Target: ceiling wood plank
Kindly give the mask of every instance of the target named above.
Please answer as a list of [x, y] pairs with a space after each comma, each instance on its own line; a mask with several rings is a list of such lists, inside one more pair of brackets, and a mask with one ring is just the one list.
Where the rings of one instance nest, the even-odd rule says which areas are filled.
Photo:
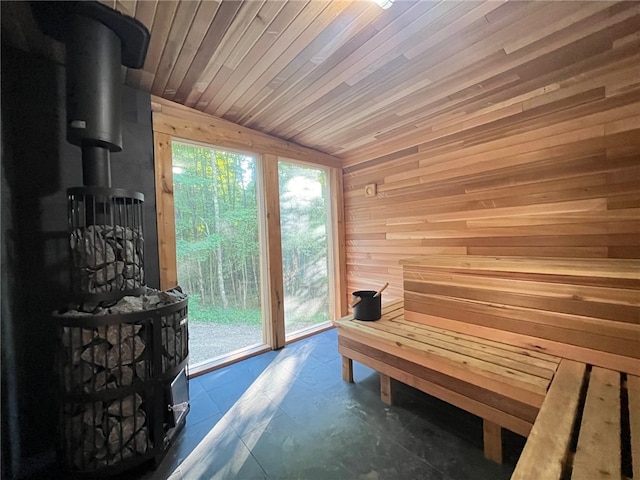
[[[103, 4], [136, 18], [149, 28], [152, 36], [144, 68], [126, 71], [126, 84], [262, 132], [342, 158], [347, 172], [373, 171], [398, 158], [411, 158], [429, 153], [432, 157], [455, 161], [454, 154], [472, 148], [474, 142], [492, 145], [499, 130], [515, 136], [538, 120], [562, 129], [568, 122], [586, 129], [593, 111], [583, 111], [585, 117], [567, 120], [585, 104], [606, 105], [603, 100], [633, 96], [639, 88], [640, 2], [618, 1], [487, 0], [481, 1], [397, 1], [384, 11], [371, 1], [262, 0], [242, 1], [230, 0], [103, 0]], [[32, 18], [29, 2], [2, 2], [3, 40], [21, 49], [64, 62], [64, 47], [43, 35]], [[637, 121], [618, 118], [607, 121], [607, 135], [627, 135]], [[609, 156], [632, 155], [632, 148], [618, 143], [606, 149]], [[615, 201], [621, 206], [633, 204], [634, 198], [622, 196]]]
[[[321, 130], [327, 134], [332, 133], [326, 130], [329, 122], [334, 130], [341, 130], [345, 126], [332, 121], [334, 114], [330, 108], [335, 105], [343, 109], [352, 107], [353, 103], [358, 103], [363, 116], [369, 116], [372, 112], [416, 93], [422, 88], [433, 83], [430, 77], [424, 77], [421, 70], [410, 67], [401, 69], [387, 81], [383, 82], [375, 78], [373, 88], [368, 87], [368, 84], [361, 81], [360, 91], [364, 90], [361, 94], [355, 93], [345, 98], [336, 99], [330, 102], [324, 102], [323, 108], [315, 107], [316, 114], [326, 112], [323, 117], [317, 118], [307, 113], [303, 114], [307, 122], [296, 119], [295, 132], [291, 130], [278, 132], [279, 135], [290, 138], [295, 138], [302, 143], [314, 140], [301, 136], [307, 128], [314, 131]], [[499, 2], [488, 2], [460, 17], [458, 21], [453, 21], [449, 26], [449, 21], [444, 22], [447, 27], [438, 31], [434, 28], [430, 28], [432, 41], [437, 43], [457, 36], [461, 34], [458, 28], [462, 29], [471, 25], [479, 19], [483, 19], [484, 15], [499, 7]], [[316, 126], [320, 122], [319, 128], [314, 128], [314, 118]]]
[[137, 0], [116, 0], [115, 6], [114, 8], [121, 13], [129, 16], [134, 17], [136, 10]]
[[[223, 91], [228, 95], [230, 85], [236, 85], [246, 74], [251, 65], [255, 64], [265, 53], [286, 26], [306, 4], [306, 2], [298, 2], [298, 4], [288, 8], [282, 8], [284, 3], [267, 3], [261, 17], [259, 11], [253, 21], [248, 24], [249, 28], [253, 27], [251, 33], [232, 40], [234, 47], [230, 54], [242, 58], [242, 64], [224, 62], [218, 73], [208, 86], [200, 99], [199, 109], [211, 113], [215, 113], [221, 102], [226, 101], [226, 96]], [[246, 36], [247, 41], [241, 41]], [[243, 76], [240, 72], [246, 72]]]
[[[335, 65], [328, 69], [319, 69], [303, 83], [295, 86], [284, 98], [265, 113], [269, 115], [276, 107], [280, 115], [273, 115], [269, 118], [254, 118], [252, 123], [259, 120], [269, 124], [266, 131], [275, 131], [279, 122], [290, 118], [296, 113], [309, 105], [341, 84], [348, 79], [350, 74], [357, 72], [367, 64], [365, 58], [376, 57], [393, 48], [386, 43], [389, 39], [408, 38], [415, 32], [421, 29], [425, 22], [425, 17], [430, 13], [434, 16], [438, 16], [431, 10], [445, 9], [440, 4], [429, 2], [422, 2], [415, 5], [407, 4], [411, 7], [404, 10], [387, 10], [386, 16], [398, 15], [373, 37]], [[329, 61], [326, 65], [332, 65]]]
[[150, 74], [141, 78], [140, 88], [150, 91], [166, 44], [178, 6], [178, 2], [170, 0], [158, 2], [151, 31], [151, 37], [146, 59], [142, 71]]
[[[134, 18], [141, 22], [150, 32], [152, 28], [158, 1], [156, 0], [152, 0], [146, 1], [142, 1], [136, 2]], [[135, 88], [140, 88], [143, 74], [142, 69], [132, 69], [128, 68], [126, 75], [126, 83]]]
[[223, 38], [241, 6], [243, 2], [235, 1], [223, 1], [216, 13], [215, 17], [208, 30], [196, 55], [188, 69], [173, 99], [179, 103], [185, 102], [186, 105], [191, 106], [197, 102], [197, 97], [195, 100], [191, 99], [187, 102], [188, 97], [192, 97], [202, 91], [201, 87], [198, 83], [200, 76], [208, 64], [210, 59], [219, 46]]
[[245, 31], [242, 36], [237, 39], [234, 48], [224, 62], [224, 65], [234, 71], [246, 55], [269, 27], [271, 23], [285, 5], [284, 2], [265, 2], [260, 10]]
[[[230, 119], [237, 121], [254, 115], [252, 108], [268, 98], [274, 100], [280, 97], [274, 92], [279, 88], [282, 92], [286, 88], [283, 84], [300, 81], [335, 51], [345, 45], [356, 31], [360, 32], [369, 25], [369, 21], [362, 21], [361, 16], [370, 12], [380, 13], [364, 2], [354, 2], [343, 9], [344, 5], [337, 3], [331, 3], [314, 18], [294, 42], [290, 42], [282, 54], [266, 68], [247, 90], [241, 93], [234, 105], [236, 112], [226, 112]], [[301, 15], [314, 14], [306, 9]]]
[[214, 19], [220, 3], [211, 1], [202, 1], [199, 5], [198, 10], [177, 58], [173, 64], [173, 68], [165, 86], [162, 91], [162, 97], [173, 100], [182, 81], [202, 44], [204, 38]]
[[151, 88], [151, 93], [158, 95], [162, 95], [169, 77], [175, 65], [176, 61], [188, 34], [200, 5], [200, 1], [179, 2], [176, 10], [174, 20], [166, 40], [158, 65]]
[[308, 2], [287, 2], [269, 24], [260, 37], [252, 46], [245, 56], [241, 65], [234, 69], [227, 67], [224, 75], [214, 80], [202, 97], [209, 103], [204, 110], [209, 113], [216, 113], [236, 85], [243, 82], [255, 64], [262, 61], [279, 37], [284, 35], [289, 26], [306, 6]]
[[[199, 76], [198, 82], [187, 98], [184, 104], [188, 106], [195, 106], [207, 87], [218, 72], [222, 66], [224, 61], [234, 47], [236, 37], [241, 36], [264, 3], [264, 0], [257, 0], [250, 2], [243, 2], [241, 5], [228, 29], [222, 38], [219, 45], [212, 54], [206, 65]], [[201, 109], [207, 105], [203, 102], [199, 107]]]
[[[305, 42], [306, 47], [280, 72], [270, 75], [269, 82], [261, 92], [246, 103], [244, 114], [239, 121], [254, 122], [259, 121], [259, 115], [289, 93], [290, 89], [301, 82], [308, 82], [307, 77], [317, 69], [326, 70], [352, 52], [360, 45], [374, 36], [378, 32], [369, 20], [381, 13], [369, 6], [362, 15], [352, 11], [361, 6], [363, 2], [348, 5], [347, 10], [341, 11], [341, 5], [337, 3], [332, 3], [321, 14], [319, 18], [310, 25], [300, 38], [312, 38], [317, 35], [310, 43]], [[341, 35], [347, 34], [354, 29], [359, 31], [352, 37], [344, 36], [345, 41], [338, 47], [333, 50], [328, 50], [332, 45], [331, 40], [336, 38], [336, 29]], [[270, 68], [277, 70], [279, 66], [274, 62]], [[297, 42], [291, 45], [300, 50]], [[349, 23], [351, 18], [355, 18], [354, 22]]]

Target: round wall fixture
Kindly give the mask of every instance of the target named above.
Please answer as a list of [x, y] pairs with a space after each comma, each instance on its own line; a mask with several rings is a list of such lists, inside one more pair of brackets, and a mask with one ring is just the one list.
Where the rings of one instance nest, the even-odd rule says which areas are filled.
[[374, 184], [370, 184], [366, 185], [364, 190], [365, 192], [365, 196], [367, 197], [371, 197], [375, 196], [377, 192], [377, 188], [375, 182]]

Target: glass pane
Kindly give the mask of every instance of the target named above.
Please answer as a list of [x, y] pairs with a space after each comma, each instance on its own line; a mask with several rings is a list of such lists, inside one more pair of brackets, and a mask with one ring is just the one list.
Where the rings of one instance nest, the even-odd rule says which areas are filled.
[[288, 163], [279, 162], [279, 174], [284, 291], [285, 326], [287, 334], [330, 320], [330, 304], [328, 270], [327, 218], [327, 176], [325, 170]]
[[262, 314], [260, 304], [260, 271], [256, 190], [256, 162], [254, 158], [240, 154], [205, 147], [173, 142], [173, 167], [178, 277], [179, 284], [190, 297], [189, 303], [190, 365], [196, 364], [247, 346], [263, 343]]

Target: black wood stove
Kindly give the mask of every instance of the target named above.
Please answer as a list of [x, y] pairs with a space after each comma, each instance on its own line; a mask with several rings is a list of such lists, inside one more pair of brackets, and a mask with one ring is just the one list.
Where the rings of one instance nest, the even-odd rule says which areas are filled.
[[80, 476], [114, 475], [150, 460], [160, 461], [176, 434], [184, 424], [189, 405], [186, 370], [188, 361], [187, 297], [178, 290], [163, 292], [145, 287], [144, 280], [143, 194], [111, 187], [111, 153], [122, 150], [121, 125], [121, 67], [142, 68], [149, 41], [149, 32], [142, 24], [97, 2], [32, 2], [33, 13], [44, 33], [65, 43], [67, 62], [67, 141], [82, 148], [83, 186], [68, 189], [69, 242], [71, 251], [71, 292], [68, 307], [53, 315], [58, 331], [58, 354], [56, 372], [60, 380], [59, 451], [63, 465], [69, 473]]

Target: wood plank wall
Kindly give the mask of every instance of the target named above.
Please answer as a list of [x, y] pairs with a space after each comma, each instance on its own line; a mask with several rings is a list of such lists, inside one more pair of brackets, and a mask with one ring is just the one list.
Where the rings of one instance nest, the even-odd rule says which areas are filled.
[[[419, 129], [396, 132], [396, 139], [380, 139], [380, 150], [361, 157], [346, 158], [344, 171], [346, 252], [349, 291], [391, 282], [386, 297], [402, 298], [402, 271], [398, 260], [412, 256], [439, 254], [575, 257], [640, 258], [640, 58], [637, 26], [634, 34], [617, 38], [612, 31], [602, 48], [573, 51], [577, 58], [559, 55], [566, 64], [549, 65], [544, 58], [531, 61], [511, 73], [518, 81], [480, 99], [474, 93], [469, 101], [447, 98], [457, 107], [443, 108]], [[365, 185], [376, 183], [377, 195], [373, 198], [364, 196]]]
[[518, 346], [562, 357], [629, 373], [640, 374], [640, 259], [532, 257], [512, 257], [461, 255], [438, 255], [404, 260], [404, 297], [405, 319]]

